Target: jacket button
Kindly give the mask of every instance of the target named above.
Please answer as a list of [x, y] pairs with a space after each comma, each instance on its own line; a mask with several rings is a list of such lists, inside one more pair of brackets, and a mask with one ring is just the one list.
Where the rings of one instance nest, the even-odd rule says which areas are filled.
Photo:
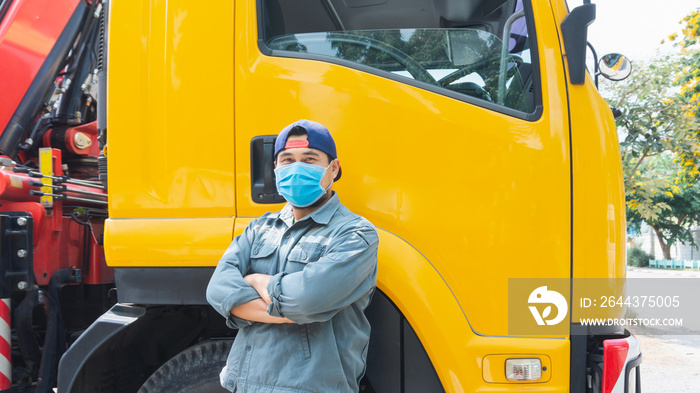
[[245, 349], [247, 350], [245, 351], [250, 351], [252, 348], [250, 345], [246, 345]]
[[307, 257], [306, 253], [303, 253], [302, 255], [302, 259], [306, 260], [307, 258]]

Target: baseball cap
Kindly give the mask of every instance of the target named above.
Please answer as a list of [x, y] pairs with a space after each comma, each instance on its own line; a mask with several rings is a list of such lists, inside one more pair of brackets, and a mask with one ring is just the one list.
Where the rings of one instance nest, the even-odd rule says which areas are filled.
[[[337, 155], [335, 143], [330, 133], [327, 128], [319, 123], [309, 120], [303, 119], [295, 122], [283, 128], [278, 135], [275, 142], [274, 156], [276, 158], [279, 152], [286, 149], [295, 148], [312, 148], [317, 149], [329, 155], [332, 159], [336, 159]], [[287, 142], [289, 132], [296, 127], [301, 127], [307, 132], [307, 141], [299, 140], [291, 141]], [[336, 181], [341, 177], [342, 169], [340, 169], [338, 174], [334, 181]]]

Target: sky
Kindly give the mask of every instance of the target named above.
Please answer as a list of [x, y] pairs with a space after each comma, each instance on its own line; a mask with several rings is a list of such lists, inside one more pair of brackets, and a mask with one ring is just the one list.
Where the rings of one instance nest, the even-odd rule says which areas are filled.
[[[622, 53], [632, 60], [647, 60], [652, 57], [661, 46], [660, 42], [676, 31], [680, 34], [681, 26], [678, 22], [685, 16], [700, 7], [700, 0], [591, 0], [596, 6], [596, 19], [589, 28], [588, 41], [594, 46], [599, 57], [604, 54], [613, 52]], [[582, 4], [583, 0], [567, 0], [570, 9]], [[669, 47], [668, 43], [664, 46]]]

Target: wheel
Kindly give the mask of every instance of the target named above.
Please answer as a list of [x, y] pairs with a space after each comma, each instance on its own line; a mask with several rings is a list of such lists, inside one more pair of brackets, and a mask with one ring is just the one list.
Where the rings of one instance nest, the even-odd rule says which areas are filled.
[[232, 345], [232, 340], [223, 340], [219, 341], [210, 341], [190, 347], [169, 360], [153, 373], [137, 393], [201, 393], [228, 392], [220, 384], [219, 374], [225, 364]]

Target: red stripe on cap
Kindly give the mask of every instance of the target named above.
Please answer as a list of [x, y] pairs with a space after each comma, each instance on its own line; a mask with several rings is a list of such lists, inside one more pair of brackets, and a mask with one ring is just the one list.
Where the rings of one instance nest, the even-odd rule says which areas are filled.
[[284, 147], [286, 149], [297, 148], [301, 148], [308, 147], [309, 145], [309, 141], [307, 140], [294, 140], [290, 141], [287, 141]]

